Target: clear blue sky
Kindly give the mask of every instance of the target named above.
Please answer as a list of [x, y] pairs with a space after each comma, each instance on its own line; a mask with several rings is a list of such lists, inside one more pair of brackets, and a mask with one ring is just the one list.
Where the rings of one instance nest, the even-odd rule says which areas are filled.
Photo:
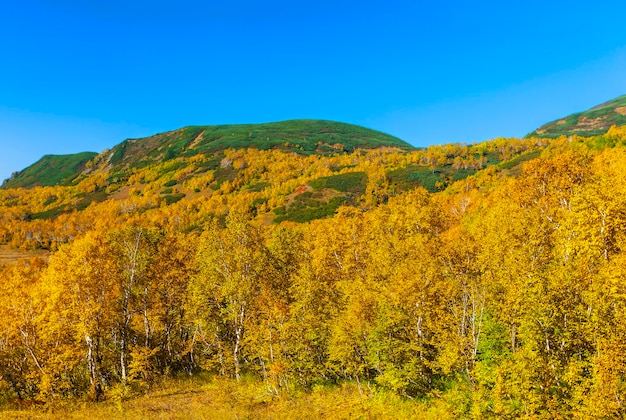
[[140, 137], [189, 125], [262, 122], [299, 118], [321, 118], [364, 125], [393, 134], [419, 146], [447, 142], [473, 142], [500, 136], [521, 136], [546, 122], [626, 93], [626, 2], [528, 1], [457, 1], [437, 2], [390, 0], [242, 1], [23, 0], [3, 2], [0, 19], [0, 180], [49, 153], [99, 152], [129, 137]]

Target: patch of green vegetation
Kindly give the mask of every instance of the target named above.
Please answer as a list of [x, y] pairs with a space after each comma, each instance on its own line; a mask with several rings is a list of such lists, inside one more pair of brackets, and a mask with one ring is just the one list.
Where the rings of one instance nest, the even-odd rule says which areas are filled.
[[79, 202], [74, 206], [67, 206], [65, 205], [52, 208], [42, 212], [35, 213], [31, 215], [31, 220], [49, 220], [54, 219], [63, 214], [76, 210], [81, 211], [85, 209], [95, 202], [102, 202], [108, 199], [108, 194], [102, 189], [90, 194], [83, 195]]
[[452, 175], [451, 180], [454, 182], [465, 179], [466, 178], [476, 173], [477, 172], [476, 170], [464, 169], [459, 169]]
[[49, 197], [48, 197], [44, 203], [42, 204], [45, 206], [47, 206], [57, 201], [58, 201], [58, 196], [54, 195]]
[[173, 190], [172, 188], [164, 188], [161, 193], [162, 194], [172, 194]]
[[268, 199], [266, 198], [257, 198], [253, 200], [250, 205], [251, 207], [255, 208], [259, 206], [268, 202]]
[[176, 185], [177, 183], [177, 181], [175, 180], [171, 180], [164, 183], [164, 185], [162, 186], [167, 187], [172, 187]]
[[518, 166], [524, 162], [537, 158], [542, 154], [542, 150], [538, 150], [532, 152], [526, 153], [515, 157], [507, 161], [501, 163], [499, 166], [500, 169], [511, 169]]
[[286, 215], [286, 208], [283, 206], [279, 206], [281, 207], [278, 207], [273, 210], [274, 214], [279, 215], [277, 216], [282, 216]]
[[318, 178], [310, 182], [309, 185], [317, 190], [325, 188], [330, 188], [341, 192], [354, 194], [355, 195], [362, 195], [365, 191], [367, 184], [367, 175], [363, 172], [350, 172], [352, 173], [347, 173]]
[[3, 183], [2, 188], [31, 188], [37, 186], [44, 186], [67, 185], [79, 175], [85, 167], [87, 163], [93, 159], [98, 154], [90, 152], [68, 155], [47, 155], [41, 158], [39, 161], [18, 173]]
[[437, 168], [433, 170], [426, 166], [410, 165], [406, 167], [387, 172], [387, 176], [391, 184], [402, 191], [407, 191], [420, 186], [426, 189], [430, 192], [435, 192], [439, 190], [439, 186], [444, 182], [448, 174], [454, 177], [454, 172], [449, 168]]
[[615, 136], [607, 134], [587, 139], [586, 138], [584, 143], [588, 147], [596, 150], [600, 150], [608, 148], [622, 147], [626, 147], [626, 140], [618, 136]]
[[487, 152], [485, 155], [487, 158], [486, 166], [493, 165], [500, 163], [500, 157], [498, 152], [496, 151], [491, 151], [493, 152]]
[[[406, 167], [393, 170], [387, 172], [387, 177], [393, 189], [400, 191], [407, 191], [418, 187], [422, 187], [432, 193], [443, 190], [449, 184], [466, 178], [476, 173], [478, 170], [470, 169], [456, 169], [450, 165], [444, 165], [433, 168], [427, 166], [417, 165], [410, 165]], [[496, 159], [495, 153], [491, 156], [487, 155], [487, 159]]]
[[111, 175], [107, 178], [107, 182], [110, 184], [117, 184], [126, 183], [130, 177], [128, 173], [124, 172], [119, 172]]
[[125, 140], [114, 148], [112, 156], [109, 160], [109, 164], [115, 165], [121, 162], [124, 157], [124, 156], [129, 140]]
[[220, 167], [220, 163], [224, 155], [221, 153], [217, 153], [210, 158], [204, 161], [198, 162], [194, 164], [197, 166], [196, 173], [201, 173], [206, 172], [210, 170], [216, 170]]
[[275, 223], [279, 223], [282, 221], [290, 221], [300, 223], [305, 223], [314, 220], [327, 217], [334, 215], [338, 207], [345, 201], [345, 197], [337, 196], [338, 197], [333, 197], [326, 202], [309, 198], [310, 196], [303, 200], [294, 202], [286, 212], [284, 207], [275, 209], [274, 212], [277, 216], [273, 219]]
[[175, 203], [179, 201], [186, 196], [185, 195], [184, 193], [177, 193], [175, 194], [167, 195], [163, 197], [164, 200], [167, 205], [169, 205]]
[[67, 208], [64, 206], [59, 206], [45, 211], [32, 214], [30, 218], [32, 220], [49, 220], [54, 219], [63, 214], [67, 212]]
[[226, 181], [232, 182], [237, 176], [238, 172], [232, 166], [222, 167], [221, 166], [215, 171], [214, 176], [215, 182], [213, 185], [213, 189], [219, 189], [222, 183]]
[[252, 192], [259, 192], [263, 190], [271, 184], [267, 182], [256, 182], [258, 183], [253, 183], [248, 186], [246, 190]]
[[421, 185], [420, 180], [421, 173], [430, 172], [429, 168], [413, 165], [409, 165], [408, 167], [392, 170], [387, 172], [387, 178], [389, 179], [390, 183], [405, 191], [415, 188]]
[[108, 199], [108, 196], [104, 190], [100, 190], [94, 193], [86, 195], [77, 205], [76, 207], [79, 211], [86, 209], [90, 205], [95, 202], [102, 202]]
[[177, 171], [187, 166], [186, 162], [182, 160], [179, 160], [175, 161], [169, 161], [162, 166], [161, 169], [161, 173], [164, 174]]

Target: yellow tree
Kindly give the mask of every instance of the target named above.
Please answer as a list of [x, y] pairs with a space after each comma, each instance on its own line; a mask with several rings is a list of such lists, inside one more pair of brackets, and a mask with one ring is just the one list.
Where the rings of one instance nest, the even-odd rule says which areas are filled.
[[[150, 267], [153, 263], [158, 242], [161, 238], [161, 233], [156, 230], [131, 225], [119, 230], [114, 231], [109, 235], [110, 247], [109, 251], [115, 264], [114, 273], [115, 287], [119, 294], [116, 304], [116, 331], [118, 340], [120, 376], [123, 382], [127, 381], [129, 357], [131, 343], [136, 342], [136, 336], [142, 337], [144, 347], [149, 347], [152, 331], [149, 307], [149, 301], [151, 297], [150, 280]], [[143, 337], [139, 333], [143, 328]]]
[[227, 216], [225, 229], [221, 229], [216, 221], [211, 224], [201, 238], [197, 257], [198, 265], [198, 273], [191, 281], [189, 287], [190, 310], [197, 323], [205, 343], [210, 349], [212, 363], [216, 361], [222, 373], [230, 369], [235, 378], [240, 379], [242, 356], [246, 342], [246, 331], [255, 312], [254, 302], [261, 290], [261, 284], [267, 270], [268, 254], [260, 231], [251, 224], [247, 213], [233, 209]]
[[39, 297], [41, 284], [40, 275], [46, 264], [41, 260], [35, 259], [28, 262], [21, 262], [11, 267], [0, 267], [0, 275], [3, 280], [0, 285], [0, 317], [2, 324], [0, 335], [0, 388], [8, 387], [15, 397], [21, 399], [35, 397], [39, 391], [42, 377], [46, 372], [46, 353], [48, 349], [42, 335], [42, 326], [38, 320], [42, 312], [42, 303]]
[[46, 328], [49, 340], [57, 342], [55, 369], [59, 375], [66, 366], [78, 366], [81, 359], [85, 360], [90, 384], [95, 387], [97, 383], [105, 384], [109, 376], [112, 360], [106, 357], [110, 352], [110, 335], [115, 326], [116, 312], [115, 304], [119, 298], [119, 290], [116, 283], [116, 267], [110, 251], [110, 244], [104, 235], [96, 233], [90, 233], [70, 244], [62, 247], [51, 257], [49, 267], [45, 274], [44, 280], [46, 285], [46, 311], [45, 318], [48, 322]]

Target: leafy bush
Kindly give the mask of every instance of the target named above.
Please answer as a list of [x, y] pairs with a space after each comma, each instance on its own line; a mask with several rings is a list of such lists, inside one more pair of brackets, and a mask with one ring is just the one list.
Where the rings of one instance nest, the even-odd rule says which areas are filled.
[[342, 192], [360, 195], [364, 193], [367, 185], [367, 175], [363, 172], [353, 172], [349, 173], [341, 174], [315, 179], [309, 183], [314, 189], [330, 188]]
[[300, 223], [304, 223], [334, 215], [337, 209], [344, 201], [346, 197], [332, 197], [327, 203], [322, 201], [313, 201], [308, 204], [310, 205], [301, 205], [291, 206], [285, 214], [280, 214], [275, 209], [274, 213], [278, 215], [274, 220], [277, 223], [285, 220]]
[[176, 194], [166, 195], [164, 198], [165, 201], [167, 205], [169, 205], [175, 203], [179, 201], [186, 196], [185, 195], [184, 193], [178, 193]]

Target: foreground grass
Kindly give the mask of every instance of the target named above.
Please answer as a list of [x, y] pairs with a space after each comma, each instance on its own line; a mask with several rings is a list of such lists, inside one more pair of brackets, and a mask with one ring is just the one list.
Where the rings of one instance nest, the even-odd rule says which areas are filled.
[[131, 393], [120, 388], [108, 390], [105, 401], [100, 402], [78, 401], [58, 401], [35, 407], [18, 407], [10, 403], [0, 409], [0, 419], [88, 419], [92, 420], [133, 419], [307, 419], [311, 418], [326, 419], [436, 419], [453, 417], [453, 408], [444, 401], [434, 404], [404, 399], [392, 393], [368, 388], [360, 388], [354, 383], [317, 387], [309, 391], [292, 391], [276, 395], [269, 392], [262, 382], [251, 380], [239, 382], [223, 379], [197, 379], [171, 380], [152, 390]]

